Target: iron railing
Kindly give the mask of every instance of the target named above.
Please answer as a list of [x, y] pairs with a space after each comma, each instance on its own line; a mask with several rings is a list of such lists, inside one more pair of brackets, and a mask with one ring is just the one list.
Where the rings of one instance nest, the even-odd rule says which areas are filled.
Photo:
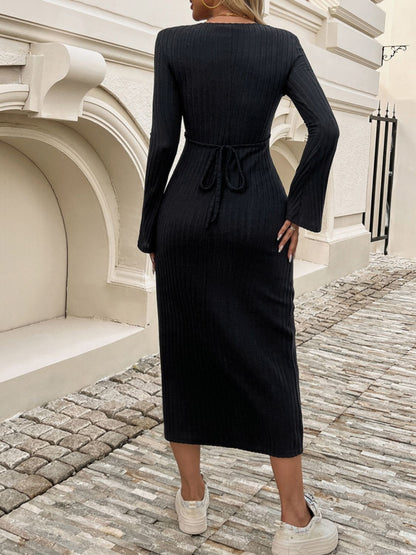
[[[368, 117], [370, 122], [375, 121], [376, 123], [374, 146], [374, 157], [371, 180], [372, 184], [370, 209], [368, 214], [364, 211], [362, 219], [362, 223], [367, 227], [371, 234], [371, 242], [384, 240], [384, 254], [387, 254], [391, 211], [391, 202], [393, 182], [396, 139], [398, 119], [395, 116], [395, 106], [393, 106], [393, 114], [390, 118], [388, 113], [389, 109], [387, 104], [385, 116], [380, 115], [380, 101], [376, 115], [372, 114]], [[376, 208], [379, 210], [376, 217]], [[386, 172], [387, 174], [387, 185], [386, 182]], [[382, 232], [382, 225], [384, 228]]]

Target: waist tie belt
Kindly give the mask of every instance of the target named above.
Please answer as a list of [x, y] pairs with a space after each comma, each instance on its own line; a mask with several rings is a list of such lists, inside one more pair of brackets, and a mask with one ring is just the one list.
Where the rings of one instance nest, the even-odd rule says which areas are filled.
[[[214, 150], [200, 184], [199, 187], [204, 190], [209, 190], [213, 188], [215, 182], [215, 189], [211, 200], [208, 220], [206, 226], [207, 229], [211, 222], [215, 221], [219, 213], [221, 199], [224, 180], [226, 185], [230, 191], [241, 192], [246, 189], [246, 179], [241, 166], [241, 162], [236, 149], [239, 147], [253, 147], [267, 144], [271, 135], [259, 142], [244, 144], [222, 144], [220, 145], [201, 142], [191, 139], [185, 131], [185, 136], [188, 141], [201, 146], [213, 148]], [[232, 183], [227, 170], [223, 172], [223, 155], [224, 151], [228, 151], [234, 158], [238, 169], [239, 178], [239, 182], [235, 184]], [[207, 184], [206, 177], [215, 160], [215, 171], [210, 181]]]

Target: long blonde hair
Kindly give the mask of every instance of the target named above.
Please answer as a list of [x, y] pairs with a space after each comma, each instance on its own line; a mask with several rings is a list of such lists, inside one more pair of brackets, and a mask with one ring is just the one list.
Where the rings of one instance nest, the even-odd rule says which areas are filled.
[[265, 24], [263, 19], [264, 7], [264, 0], [224, 0], [223, 3], [224, 7], [228, 8], [229, 10], [242, 16], [246, 16], [260, 24]]

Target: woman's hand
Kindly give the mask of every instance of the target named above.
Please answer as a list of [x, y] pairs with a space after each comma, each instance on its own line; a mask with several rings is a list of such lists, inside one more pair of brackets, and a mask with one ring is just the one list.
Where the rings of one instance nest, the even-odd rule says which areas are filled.
[[155, 253], [150, 253], [150, 257], [152, 261], [153, 268], [152, 269], [154, 275], [155, 272]]
[[298, 242], [299, 226], [293, 223], [289, 220], [285, 220], [284, 224], [282, 226], [279, 231], [277, 238], [278, 242], [280, 240], [278, 252], [280, 253], [287, 241], [290, 241], [288, 252], [288, 258], [290, 263], [295, 255], [296, 248]]

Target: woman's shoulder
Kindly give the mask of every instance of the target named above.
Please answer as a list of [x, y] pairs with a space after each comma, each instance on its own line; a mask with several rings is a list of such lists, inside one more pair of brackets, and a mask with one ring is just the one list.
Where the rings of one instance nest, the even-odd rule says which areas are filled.
[[[194, 37], [210, 37], [212, 32], [218, 40], [229, 35], [221, 32], [217, 33], [211, 27], [217, 27], [221, 28], [236, 25], [232, 23], [220, 24], [203, 22], [199, 23], [179, 25], [163, 28], [158, 31], [156, 39], [156, 48], [161, 49], [165, 52], [176, 50], [177, 52], [178, 44], [189, 45], [189, 40], [194, 44]], [[241, 36], [248, 30], [244, 28], [247, 25], [258, 28], [251, 34], [252, 28], [249, 32], [249, 36], [256, 40], [264, 40], [265, 48], [287, 49], [292, 52], [297, 51], [300, 47], [300, 43], [296, 34], [286, 29], [265, 24], [245, 24], [237, 26], [240, 30], [240, 35], [237, 28], [237, 35]]]
[[191, 24], [187, 25], [183, 24], [185, 25], [180, 25], [168, 27], [163, 28], [158, 31], [158, 35], [165, 35], [175, 33], [182, 31], [184, 31], [191, 28], [196, 27], [201, 24]]
[[299, 40], [296, 34], [291, 31], [287, 29], [281, 28], [277, 28], [276, 26], [276, 30], [282, 38], [288, 41], [295, 41]]
[[172, 44], [172, 41], [175, 41], [178, 37], [179, 41], [185, 31], [192, 27], [196, 27], [196, 25], [179, 25], [177, 26], [166, 27], [159, 30], [156, 35], [156, 45], [160, 47], [162, 45], [168, 45], [165, 47], [169, 48]]
[[[200, 30], [208, 27], [208, 25], [212, 26], [216, 24], [209, 24], [211, 23], [201, 22], [203, 23], [186, 24], [168, 27], [159, 30], [158, 35], [174, 35], [182, 33], [191, 32], [196, 32]], [[267, 30], [289, 40], [298, 40], [297, 35], [291, 31], [286, 29], [266, 24], [257, 24], [255, 25], [258, 29]], [[234, 25], [230, 23], [226, 25]]]

